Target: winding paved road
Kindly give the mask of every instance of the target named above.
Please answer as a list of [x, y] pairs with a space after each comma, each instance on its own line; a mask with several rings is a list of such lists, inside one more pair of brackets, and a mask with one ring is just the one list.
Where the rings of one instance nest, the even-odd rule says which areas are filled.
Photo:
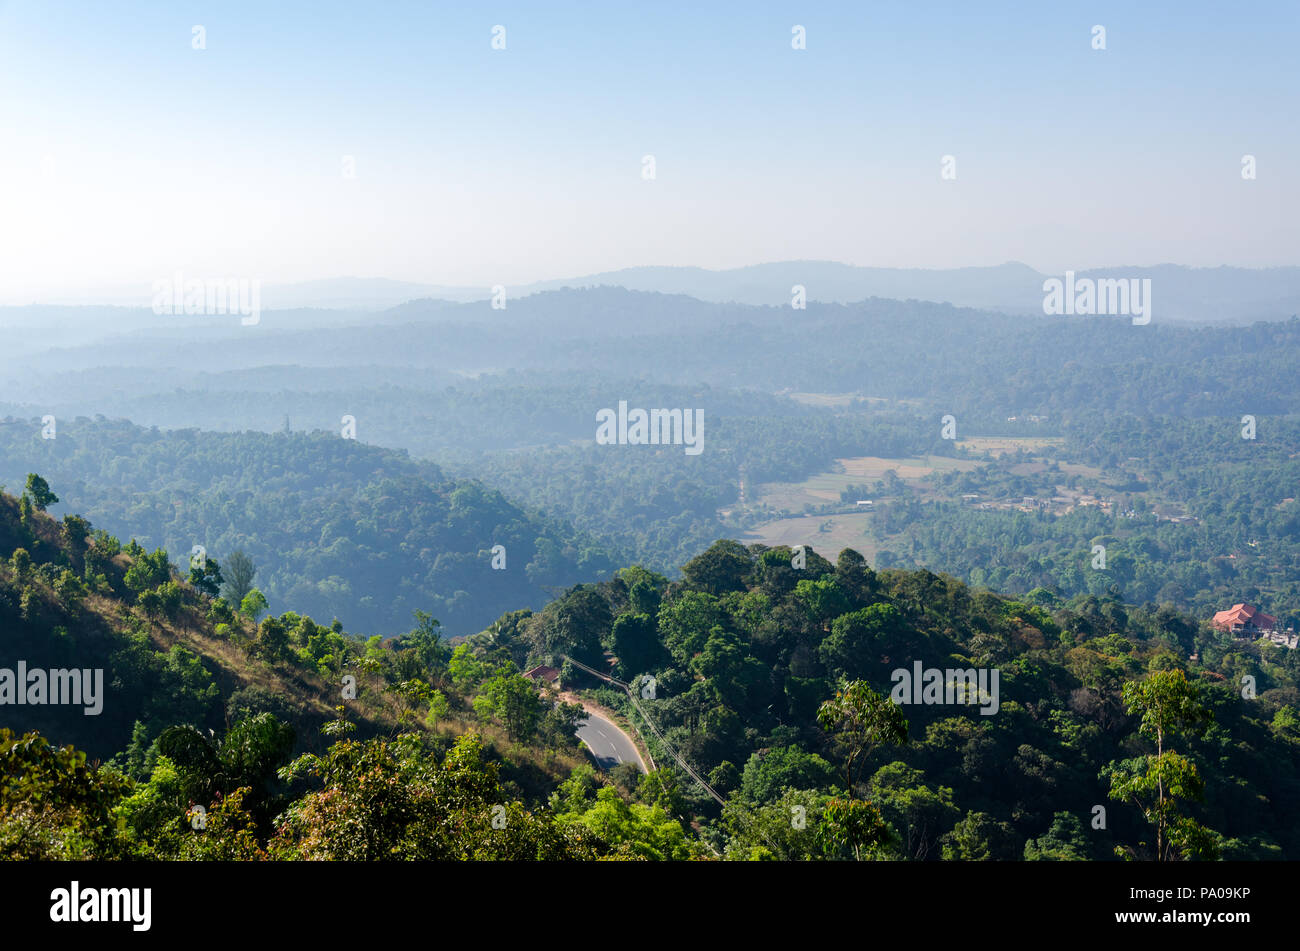
[[601, 769], [608, 770], [621, 763], [633, 763], [644, 773], [647, 769], [631, 739], [618, 726], [602, 715], [584, 706], [586, 718], [577, 728], [577, 736], [591, 751]]

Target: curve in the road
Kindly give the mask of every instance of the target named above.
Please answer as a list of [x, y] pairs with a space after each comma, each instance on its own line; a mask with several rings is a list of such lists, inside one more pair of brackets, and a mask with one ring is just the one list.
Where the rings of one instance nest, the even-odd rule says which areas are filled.
[[644, 773], [648, 771], [635, 744], [627, 734], [613, 722], [599, 713], [584, 706], [586, 717], [579, 725], [575, 735], [588, 747], [600, 768], [607, 771], [622, 763], [633, 763]]

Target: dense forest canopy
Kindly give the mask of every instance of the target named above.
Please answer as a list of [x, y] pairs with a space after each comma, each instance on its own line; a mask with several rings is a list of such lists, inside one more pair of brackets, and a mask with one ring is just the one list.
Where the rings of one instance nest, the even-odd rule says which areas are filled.
[[[1047, 609], [923, 571], [874, 570], [851, 549], [829, 562], [815, 552], [718, 542], [683, 565], [681, 582], [631, 565], [604, 582], [576, 586], [538, 612], [514, 610], [452, 649], [427, 613], [402, 637], [363, 639], [300, 614], [237, 610], [220, 595], [218, 562], [192, 567], [184, 578], [157, 552], [122, 542], [74, 515], [57, 522], [44, 511], [58, 493], [35, 475], [20, 498], [0, 497], [0, 621], [32, 666], [103, 665], [112, 677], [101, 724], [66, 708], [12, 708], [0, 751], [13, 768], [0, 791], [0, 855], [37, 858], [373, 859], [378, 858], [895, 858], [899, 859], [1288, 858], [1300, 847], [1291, 817], [1300, 805], [1300, 654], [1232, 638], [1169, 608], [1151, 611], [1087, 594]], [[560, 665], [560, 685], [617, 709], [643, 738], [657, 768], [600, 775], [574, 755], [573, 727], [582, 710], [520, 674], [540, 662]], [[899, 687], [901, 671], [994, 672], [995, 698]], [[654, 690], [623, 693], [581, 669], [588, 666]], [[101, 762], [23, 731], [36, 729], [60, 742], [99, 750]]]
[[[477, 482], [450, 480], [434, 465], [332, 434], [219, 433], [147, 430], [124, 422], [66, 420], [55, 439], [41, 439], [40, 426], [24, 421], [0, 422], [0, 483], [20, 485], [24, 467], [40, 471], [57, 484], [66, 509], [96, 513], [96, 523], [149, 547], [165, 549], [174, 564], [186, 562], [197, 544], [218, 559], [241, 549], [259, 566], [259, 585], [272, 603], [343, 622], [350, 630], [387, 634], [401, 632], [416, 609], [434, 610], [455, 633], [474, 631], [505, 610], [545, 602], [548, 588], [606, 574], [617, 566], [593, 543], [558, 521], [521, 508]], [[504, 546], [506, 570], [492, 569], [493, 546]]]

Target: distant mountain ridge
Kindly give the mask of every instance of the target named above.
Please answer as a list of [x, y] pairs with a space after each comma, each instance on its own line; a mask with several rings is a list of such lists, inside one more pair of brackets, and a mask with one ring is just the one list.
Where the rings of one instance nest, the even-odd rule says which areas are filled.
[[[911, 269], [855, 266], [831, 261], [785, 261], [718, 270], [695, 267], [643, 266], [506, 287], [508, 298], [517, 298], [545, 291], [566, 288], [613, 286], [630, 290], [685, 295], [705, 302], [789, 306], [794, 285], [802, 285], [809, 300], [845, 304], [871, 298], [927, 301], [1015, 313], [1042, 313], [1044, 280], [1064, 274], [1042, 272], [1017, 261], [994, 266], [941, 269]], [[1197, 322], [1246, 322], [1281, 319], [1300, 311], [1300, 267], [1253, 269], [1233, 267], [1194, 268], [1170, 263], [1152, 267], [1118, 266], [1076, 270], [1076, 279], [1136, 278], [1152, 280], [1153, 305], [1158, 319]], [[490, 299], [491, 287], [440, 286], [378, 280], [341, 279], [267, 288], [267, 307], [383, 308], [417, 298], [463, 302]]]
[[[939, 269], [857, 266], [829, 261], [782, 261], [718, 270], [684, 266], [640, 266], [573, 277], [505, 286], [507, 301], [550, 290], [607, 286], [639, 291], [689, 296], [705, 302], [788, 307], [795, 284], [804, 286], [808, 300], [844, 304], [872, 298], [925, 301], [1013, 313], [1042, 313], [1044, 280], [1063, 277], [1063, 273], [1041, 272], [1019, 261], [997, 265]], [[1300, 267], [1246, 268], [1223, 266], [1202, 268], [1163, 263], [1154, 267], [1119, 266], [1075, 270], [1076, 279], [1150, 278], [1156, 320], [1235, 323], [1282, 319], [1300, 311]], [[376, 278], [342, 277], [287, 284], [266, 284], [261, 291], [261, 305], [264, 310], [384, 311], [417, 299], [460, 303], [490, 300], [494, 290], [488, 286], [441, 285]], [[148, 307], [147, 287], [136, 293], [119, 288], [95, 301], [102, 305]], [[23, 307], [9, 311], [21, 324]]]
[[[684, 294], [707, 302], [789, 306], [794, 285], [803, 285], [808, 299], [841, 304], [872, 298], [927, 301], [1014, 313], [1043, 313], [1044, 280], [1064, 275], [1040, 272], [1020, 262], [1011, 262], [996, 266], [947, 269], [908, 269], [861, 267], [825, 261], [795, 261], [755, 265], [736, 269], [712, 271], [699, 268], [646, 267], [626, 269], [562, 281], [548, 281], [513, 289], [515, 296], [564, 287], [614, 285], [632, 290]], [[1283, 319], [1300, 310], [1300, 267], [1282, 267], [1256, 270], [1236, 267], [1198, 268], [1164, 264], [1153, 267], [1120, 266], [1078, 270], [1075, 278], [1150, 278], [1156, 319], [1201, 322], [1243, 322]]]

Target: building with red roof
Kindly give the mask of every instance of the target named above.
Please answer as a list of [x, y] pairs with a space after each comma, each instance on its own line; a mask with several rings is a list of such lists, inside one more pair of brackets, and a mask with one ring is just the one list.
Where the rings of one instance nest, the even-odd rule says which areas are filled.
[[1239, 603], [1227, 610], [1216, 612], [1212, 621], [1213, 627], [1239, 636], [1255, 633], [1262, 633], [1274, 630], [1278, 624], [1276, 618], [1261, 612], [1253, 606], [1243, 603]]

